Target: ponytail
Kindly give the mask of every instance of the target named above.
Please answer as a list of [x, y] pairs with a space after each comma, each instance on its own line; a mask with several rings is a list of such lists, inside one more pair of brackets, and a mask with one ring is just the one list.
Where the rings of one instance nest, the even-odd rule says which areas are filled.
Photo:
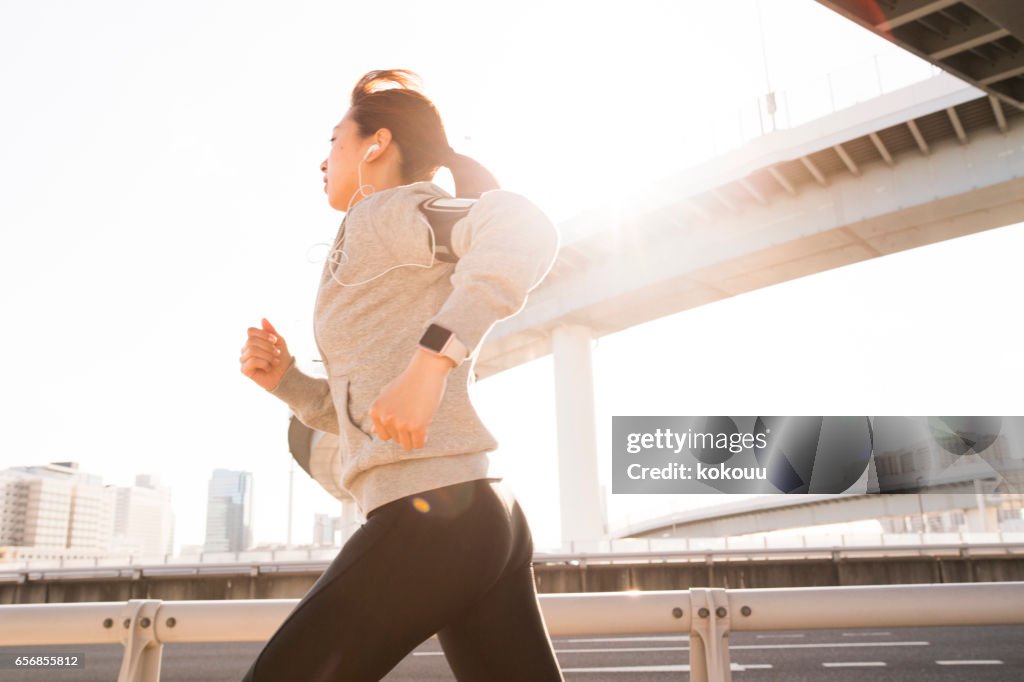
[[[405, 183], [432, 180], [440, 166], [447, 166], [454, 179], [457, 197], [478, 198], [486, 191], [500, 188], [498, 181], [485, 167], [473, 158], [457, 153], [449, 146], [442, 121], [432, 101], [422, 93], [420, 79], [414, 72], [402, 69], [368, 71], [351, 91], [351, 114], [358, 127], [360, 137], [366, 138], [382, 128], [390, 129], [393, 139], [400, 149], [402, 158], [400, 172]], [[400, 87], [380, 87], [387, 83], [396, 84]]]
[[454, 179], [457, 197], [478, 198], [486, 191], [500, 188], [498, 181], [484, 166], [471, 157], [456, 153], [452, 151], [445, 165], [448, 167]]

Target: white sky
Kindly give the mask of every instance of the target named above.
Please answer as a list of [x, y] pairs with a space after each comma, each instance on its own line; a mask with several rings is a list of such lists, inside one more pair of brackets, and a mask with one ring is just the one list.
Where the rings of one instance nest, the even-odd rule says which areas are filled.
[[[309, 261], [334, 234], [342, 215], [326, 206], [318, 168], [355, 81], [370, 68], [409, 68], [421, 74], [456, 150], [479, 158], [508, 189], [526, 194], [558, 222], [606, 198], [700, 161], [740, 133], [737, 112], [767, 88], [754, 0], [719, 2], [520, 2], [500, 6], [468, 2], [62, 2], [40, 1], [0, 6], [0, 130], [0, 266], [4, 375], [0, 467], [71, 459], [109, 483], [130, 484], [136, 473], [155, 472], [174, 489], [178, 545], [203, 542], [206, 482], [215, 466], [255, 472], [256, 542], [284, 540], [289, 461], [285, 433], [288, 409], [241, 375], [236, 361], [248, 327], [270, 318], [308, 371], [315, 356], [311, 317], [321, 264]], [[1024, 414], [1019, 254], [1024, 253], [1024, 225], [1016, 225], [823, 273], [657, 321], [595, 342], [594, 359], [600, 475], [610, 487], [610, 428], [613, 414]], [[832, 71], [840, 103], [853, 99], [872, 54], [881, 54], [886, 88], [927, 71], [919, 61], [809, 0], [764, 0], [762, 8], [770, 85], [822, 101], [823, 74]], [[475, 401], [502, 447], [493, 455], [529, 516], [539, 548], [559, 543], [553, 375], [550, 356], [475, 385]], [[719, 496], [608, 495], [611, 525], [676, 508], [722, 501]], [[309, 542], [314, 511], [338, 512], [333, 499], [298, 472], [295, 541]], [[444, 170], [434, 180], [453, 190]]]

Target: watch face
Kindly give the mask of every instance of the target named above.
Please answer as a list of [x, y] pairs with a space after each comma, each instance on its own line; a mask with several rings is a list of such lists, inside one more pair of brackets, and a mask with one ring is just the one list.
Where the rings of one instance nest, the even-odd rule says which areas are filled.
[[437, 352], [441, 352], [452, 333], [452, 332], [436, 324], [431, 324], [429, 326], [421, 339], [420, 343], [428, 348]]

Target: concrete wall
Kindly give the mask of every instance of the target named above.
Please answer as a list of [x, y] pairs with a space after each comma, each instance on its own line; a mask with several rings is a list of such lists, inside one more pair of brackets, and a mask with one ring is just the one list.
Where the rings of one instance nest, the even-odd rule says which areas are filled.
[[1011, 557], [988, 559], [953, 558], [896, 558], [778, 561], [738, 561], [680, 564], [597, 565], [584, 567], [535, 566], [538, 591], [547, 593], [621, 591], [630, 589], [651, 590], [682, 590], [691, 587], [762, 588], [816, 586], [829, 586], [1019, 581], [1024, 580], [1024, 559]]
[[[754, 588], [888, 584], [1024, 581], [1024, 557], [940, 558], [936, 557], [771, 561], [763, 560], [574, 566], [564, 565], [534, 565], [537, 590], [543, 593], [598, 592], [633, 589], [648, 590], [683, 590], [694, 587]], [[25, 603], [56, 603], [98, 601], [124, 601], [134, 598], [173, 600], [193, 600], [299, 598], [310, 589], [320, 574], [312, 572], [286, 575], [230, 576], [45, 581], [33, 579], [21, 584], [0, 583], [0, 604]]]

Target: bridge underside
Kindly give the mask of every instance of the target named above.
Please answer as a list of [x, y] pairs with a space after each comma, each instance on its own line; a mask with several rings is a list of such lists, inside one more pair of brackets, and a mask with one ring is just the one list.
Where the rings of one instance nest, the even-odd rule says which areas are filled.
[[641, 210], [616, 216], [592, 214], [578, 220], [594, 226], [574, 237], [572, 224], [565, 225], [566, 243], [553, 271], [520, 314], [495, 328], [476, 365], [478, 379], [550, 353], [552, 330], [564, 324], [586, 325], [598, 337], [745, 292], [879, 256], [1024, 221], [1024, 128], [1014, 124], [1024, 113], [999, 109], [993, 100], [945, 75], [834, 115], [827, 125], [819, 123], [766, 136], [724, 159], [652, 186], [633, 206]]
[[[801, 503], [800, 501], [730, 514], [711, 510], [700, 510], [680, 515], [675, 519], [652, 519], [617, 536], [638, 538], [689, 537], [731, 537], [756, 533], [852, 522], [868, 519], [880, 519], [906, 517], [957, 510], [961, 510], [969, 515], [978, 513], [977, 495], [971, 493], [950, 492], [942, 494], [935, 493], [920, 495], [903, 494], [889, 495], [843, 495]], [[984, 518], [971, 519], [979, 531], [994, 532], [997, 528], [994, 507], [985, 507], [982, 512]]]
[[823, 5], [953, 75], [985, 91], [1007, 105], [1024, 110], [1024, 8], [1019, 0], [817, 0]]

